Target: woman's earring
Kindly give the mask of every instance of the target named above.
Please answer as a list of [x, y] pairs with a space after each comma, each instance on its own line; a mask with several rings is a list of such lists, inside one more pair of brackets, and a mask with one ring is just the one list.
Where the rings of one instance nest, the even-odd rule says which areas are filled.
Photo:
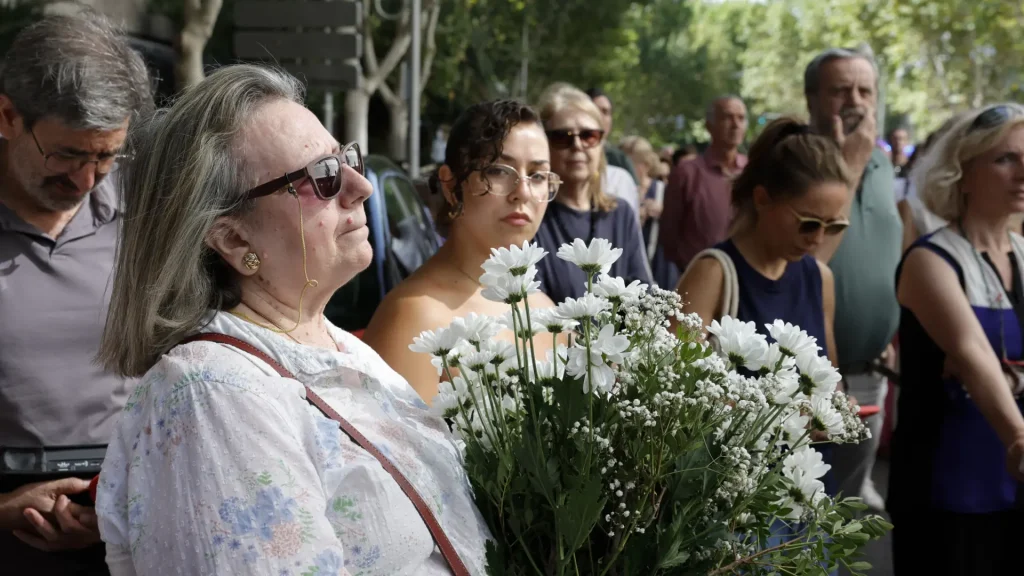
[[247, 269], [255, 271], [259, 268], [261, 263], [259, 258], [255, 252], [249, 252], [244, 255], [243, 259], [243, 263]]
[[457, 218], [462, 215], [464, 206], [463, 202], [459, 201], [448, 211], [448, 216], [451, 220], [455, 220]]

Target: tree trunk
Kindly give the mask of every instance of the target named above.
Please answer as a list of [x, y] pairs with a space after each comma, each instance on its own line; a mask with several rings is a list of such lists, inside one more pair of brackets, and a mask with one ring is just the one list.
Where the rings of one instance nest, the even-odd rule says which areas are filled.
[[369, 153], [368, 138], [368, 116], [371, 94], [361, 88], [347, 91], [345, 101], [345, 142], [358, 142], [364, 154]]
[[403, 162], [408, 159], [409, 129], [409, 118], [410, 112], [405, 101], [400, 101], [398, 105], [389, 105], [390, 117], [389, 146], [389, 157], [399, 163]]
[[213, 32], [214, 26], [222, 6], [222, 0], [185, 0], [185, 8], [184, 12], [185, 22], [180, 35], [178, 60], [175, 67], [176, 83], [179, 90], [192, 86], [200, 82], [205, 76], [204, 71], [203, 54], [206, 44]]

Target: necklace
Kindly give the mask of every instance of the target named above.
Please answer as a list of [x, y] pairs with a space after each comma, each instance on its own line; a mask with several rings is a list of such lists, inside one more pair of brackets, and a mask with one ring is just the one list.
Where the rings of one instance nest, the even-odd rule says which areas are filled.
[[[243, 313], [242, 312], [228, 311], [228, 313], [256, 326], [273, 331], [280, 334], [283, 334], [293, 341], [300, 345], [307, 346], [309, 345], [304, 343], [293, 336], [292, 331], [276, 331], [260, 323], [255, 321]], [[341, 352], [342, 351], [340, 346], [328, 332], [328, 336], [334, 345], [337, 351]]]
[[474, 284], [478, 286], [482, 286], [481, 281], [480, 283], [479, 278], [475, 278], [463, 270], [460, 266], [453, 264], [453, 267], [457, 269], [460, 273], [468, 279]]
[[[1015, 379], [1016, 385], [1013, 390], [1014, 395], [1019, 397], [1024, 390], [1024, 374], [1020, 373], [1015, 363], [1009, 360], [1006, 348], [1005, 335], [1004, 304], [1012, 302], [1004, 285], [1000, 279], [994, 264], [987, 262], [967, 236], [961, 220], [956, 223], [960, 234], [970, 247], [979, 269], [990, 306], [996, 310], [999, 321], [999, 341], [1000, 349], [996, 352], [1001, 354], [1000, 359], [1001, 368]], [[1012, 235], [1010, 241], [1011, 259], [1016, 257], [1013, 247]], [[991, 275], [996, 277], [994, 282], [990, 279]], [[1013, 274], [1013, 267], [1011, 261], [1011, 274]], [[1015, 311], [1011, 303], [1011, 310]]]

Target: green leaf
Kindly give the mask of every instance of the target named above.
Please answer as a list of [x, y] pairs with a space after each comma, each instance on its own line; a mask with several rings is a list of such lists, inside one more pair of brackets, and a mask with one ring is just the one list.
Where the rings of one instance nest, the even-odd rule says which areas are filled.
[[864, 571], [869, 570], [873, 567], [869, 562], [863, 561], [859, 561], [847, 565], [848, 569], [855, 571]]
[[564, 534], [566, 546], [571, 555], [585, 543], [599, 521], [601, 513], [605, 506], [606, 498], [602, 496], [603, 483], [600, 475], [583, 479], [577, 479], [569, 485], [579, 483], [579, 486], [568, 493], [565, 503], [556, 509], [555, 513], [558, 521], [559, 530]]

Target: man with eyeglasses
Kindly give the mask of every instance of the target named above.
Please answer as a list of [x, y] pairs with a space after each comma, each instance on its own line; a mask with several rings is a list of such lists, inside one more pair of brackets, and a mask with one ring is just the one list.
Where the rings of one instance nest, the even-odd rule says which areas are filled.
[[[818, 55], [805, 69], [804, 86], [812, 127], [817, 133], [831, 136], [839, 144], [848, 167], [860, 184], [851, 191], [848, 208], [850, 225], [844, 234], [826, 238], [815, 255], [820, 261], [828, 263], [835, 276], [836, 305], [834, 327], [838, 359], [847, 391], [862, 405], [883, 406], [888, 383], [885, 373], [888, 359], [893, 356], [890, 345], [899, 323], [899, 306], [896, 299], [895, 275], [902, 247], [902, 223], [893, 197], [894, 175], [892, 164], [878, 145], [876, 119], [878, 73], [870, 48], [830, 49]], [[874, 437], [859, 444], [835, 446], [831, 464], [837, 490], [848, 496], [861, 496], [871, 508], [882, 509], [885, 505], [870, 479], [884, 416], [879, 413], [865, 420]]]
[[[6, 54], [0, 84], [0, 452], [0, 552], [6, 574], [105, 574], [104, 552], [87, 492], [93, 466], [82, 461], [99, 458], [128, 395], [128, 382], [102, 371], [94, 362], [105, 322], [120, 214], [113, 177], [131, 119], [152, 107], [152, 87], [144, 62], [108, 22], [88, 11], [75, 16], [50, 16], [21, 31]], [[85, 447], [81, 452], [65, 452], [71, 446]]]

